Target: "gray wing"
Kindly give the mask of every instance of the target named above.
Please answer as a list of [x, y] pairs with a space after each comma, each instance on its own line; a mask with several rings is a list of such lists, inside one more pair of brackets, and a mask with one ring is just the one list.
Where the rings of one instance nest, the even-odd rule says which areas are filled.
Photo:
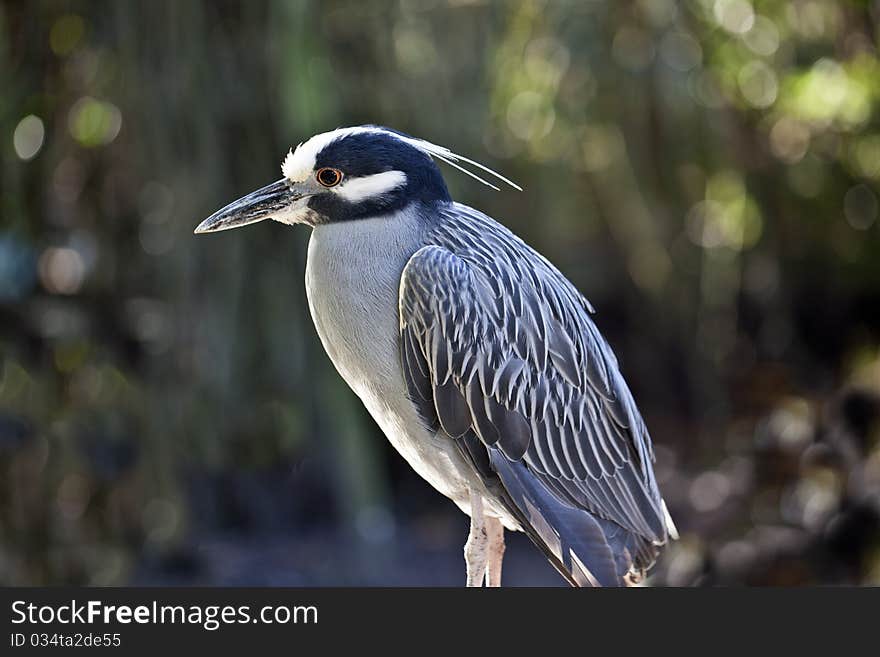
[[[655, 546], [667, 539], [666, 514], [653, 476], [651, 443], [643, 421], [618, 370], [616, 359], [589, 317], [590, 306], [559, 271], [501, 226], [464, 206], [455, 206], [455, 214], [433, 234], [437, 245], [424, 247], [411, 258], [402, 275], [400, 291], [401, 350], [410, 393], [428, 423], [437, 422], [451, 437], [460, 437], [472, 430], [492, 453], [500, 453], [507, 461], [524, 466], [527, 476], [568, 507], [584, 510], [607, 522]], [[628, 545], [629, 552], [639, 552], [645, 545]]]

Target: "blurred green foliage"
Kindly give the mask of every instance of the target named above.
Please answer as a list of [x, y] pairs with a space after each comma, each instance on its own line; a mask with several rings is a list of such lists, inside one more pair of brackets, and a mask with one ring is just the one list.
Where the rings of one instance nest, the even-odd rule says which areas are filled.
[[[333, 371], [313, 333], [302, 288], [306, 231], [266, 225], [209, 238], [193, 238], [191, 229], [214, 209], [275, 178], [286, 150], [317, 132], [358, 123], [384, 123], [485, 161], [525, 186], [524, 194], [490, 192], [446, 170], [453, 195], [505, 222], [565, 271], [598, 308], [597, 323], [613, 344], [658, 446], [657, 475], [683, 536], [656, 569], [655, 584], [880, 582], [880, 229], [878, 219], [880, 168], [880, 6], [876, 2], [697, 0], [487, 2], [478, 0], [195, 2], [69, 2], [0, 3], [0, 583], [236, 582], [231, 555], [202, 548], [222, 535], [253, 537], [249, 550], [283, 535], [306, 547], [325, 535], [349, 569], [334, 569], [324, 548], [308, 548], [264, 578], [266, 583], [429, 583], [430, 572], [406, 568], [399, 544], [409, 539], [414, 563], [440, 550], [458, 561], [464, 526], [456, 511], [410, 474]], [[529, 569], [544, 569], [536, 552]]]

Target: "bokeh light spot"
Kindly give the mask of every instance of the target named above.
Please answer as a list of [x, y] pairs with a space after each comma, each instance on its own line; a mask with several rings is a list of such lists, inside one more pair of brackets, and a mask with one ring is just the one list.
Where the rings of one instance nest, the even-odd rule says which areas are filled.
[[32, 115], [26, 115], [18, 124], [15, 129], [13, 136], [13, 144], [16, 154], [21, 160], [26, 161], [35, 157], [39, 152], [44, 142], [45, 134], [44, 126], [42, 121], [39, 117]]
[[660, 48], [661, 59], [671, 68], [681, 72], [687, 72], [699, 66], [702, 60], [702, 49], [698, 41], [689, 34], [681, 31], [671, 31], [663, 38]]
[[62, 56], [70, 54], [81, 42], [85, 33], [85, 23], [81, 16], [71, 14], [60, 17], [53, 25], [50, 31], [49, 42], [51, 50], [57, 55]]
[[717, 0], [714, 4], [713, 11], [716, 22], [727, 31], [736, 34], [742, 34], [747, 32], [752, 29], [755, 21], [755, 14], [751, 3], [746, 0]]
[[849, 188], [844, 197], [844, 213], [847, 221], [855, 230], [867, 230], [875, 223], [878, 213], [878, 200], [876, 194], [866, 184], [859, 184]]
[[726, 170], [715, 174], [706, 183], [706, 199], [694, 205], [688, 213], [686, 227], [687, 234], [694, 243], [705, 248], [726, 247], [737, 251], [751, 247], [759, 240], [763, 231], [763, 222], [758, 205], [749, 195], [742, 179], [737, 172]]
[[606, 169], [622, 158], [625, 148], [623, 137], [616, 125], [592, 125], [584, 128], [581, 144], [584, 168], [588, 171], [594, 172]]
[[524, 71], [533, 83], [544, 87], [556, 89], [562, 76], [568, 68], [570, 57], [568, 49], [558, 40], [550, 38], [540, 38], [532, 41], [527, 45], [524, 56]]
[[778, 92], [778, 81], [775, 73], [768, 65], [759, 60], [754, 60], [741, 67], [737, 79], [740, 90], [744, 99], [752, 106], [759, 109], [767, 108], [775, 102]]
[[427, 26], [420, 24], [405, 23], [396, 25], [393, 31], [393, 41], [396, 58], [403, 69], [414, 75], [419, 75], [427, 73], [436, 67], [438, 60], [438, 54], [429, 30]]
[[44, 287], [50, 292], [58, 294], [69, 295], [75, 294], [81, 288], [85, 275], [85, 266], [78, 252], [73, 249], [65, 247], [51, 247], [46, 249], [40, 257], [38, 267], [41, 281]]
[[776, 157], [790, 164], [798, 162], [805, 156], [810, 143], [810, 132], [806, 125], [796, 119], [789, 117], [783, 117], [776, 122], [771, 130], [769, 135], [771, 150]]
[[700, 105], [712, 109], [717, 109], [725, 106], [726, 100], [714, 75], [710, 72], [706, 70], [695, 70], [691, 74], [688, 81], [690, 94]]
[[639, 0], [638, 5], [640, 11], [651, 24], [656, 27], [662, 27], [668, 25], [675, 19], [678, 14], [678, 8], [677, 3], [673, 0]]
[[779, 49], [780, 38], [778, 29], [773, 21], [763, 16], [756, 16], [752, 28], [742, 36], [744, 42], [750, 50], [756, 54], [767, 57], [771, 56]]
[[873, 134], [857, 139], [852, 146], [850, 152], [853, 163], [859, 174], [868, 178], [880, 178], [880, 134]]
[[813, 414], [809, 403], [803, 398], [794, 397], [787, 400], [784, 404], [774, 411], [769, 420], [769, 430], [772, 438], [777, 441], [780, 447], [787, 450], [798, 451], [804, 448], [810, 440], [813, 434]]
[[547, 98], [534, 91], [523, 91], [515, 96], [510, 102], [507, 112], [507, 123], [512, 133], [521, 140], [529, 140], [538, 139], [547, 135], [552, 128], [555, 121], [555, 112]]
[[80, 99], [71, 107], [68, 117], [68, 127], [73, 138], [82, 145], [88, 147], [94, 147], [108, 144], [114, 140], [120, 132], [122, 121], [121, 113], [117, 107], [111, 103], [86, 96]]
[[720, 508], [730, 494], [730, 482], [727, 476], [717, 471], [706, 471], [695, 478], [689, 489], [689, 500], [696, 510], [702, 512], [709, 512]]

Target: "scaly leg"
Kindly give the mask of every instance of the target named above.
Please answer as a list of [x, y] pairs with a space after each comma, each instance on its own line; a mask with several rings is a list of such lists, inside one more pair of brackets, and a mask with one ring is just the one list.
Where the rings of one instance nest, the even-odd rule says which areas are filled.
[[467, 571], [467, 587], [478, 587], [482, 586], [485, 573], [488, 555], [488, 537], [483, 510], [483, 501], [480, 495], [471, 491], [470, 496], [471, 516], [470, 531], [464, 549]]
[[500, 520], [496, 518], [487, 516], [486, 519], [486, 528], [488, 536], [488, 555], [486, 575], [487, 586], [492, 587], [501, 587], [502, 562], [505, 549], [504, 536], [504, 528]]

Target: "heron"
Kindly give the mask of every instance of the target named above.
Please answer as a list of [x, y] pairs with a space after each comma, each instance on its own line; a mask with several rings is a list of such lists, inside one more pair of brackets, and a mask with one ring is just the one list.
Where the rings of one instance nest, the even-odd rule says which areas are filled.
[[517, 184], [486, 166], [441, 146], [383, 126], [367, 125], [321, 132], [289, 150], [282, 164], [282, 178], [220, 209], [197, 226], [195, 233], [216, 232], [268, 220], [311, 227], [305, 275], [308, 304], [318, 336], [334, 366], [399, 453], [418, 474], [471, 518], [464, 550], [467, 586], [500, 586], [505, 530], [524, 532], [571, 586], [621, 586], [639, 583], [676, 530], [656, 483], [652, 441], [610, 346], [592, 320], [593, 306], [555, 266], [492, 217], [452, 199], [437, 162], [443, 163], [498, 191], [501, 183], [521, 191]]

